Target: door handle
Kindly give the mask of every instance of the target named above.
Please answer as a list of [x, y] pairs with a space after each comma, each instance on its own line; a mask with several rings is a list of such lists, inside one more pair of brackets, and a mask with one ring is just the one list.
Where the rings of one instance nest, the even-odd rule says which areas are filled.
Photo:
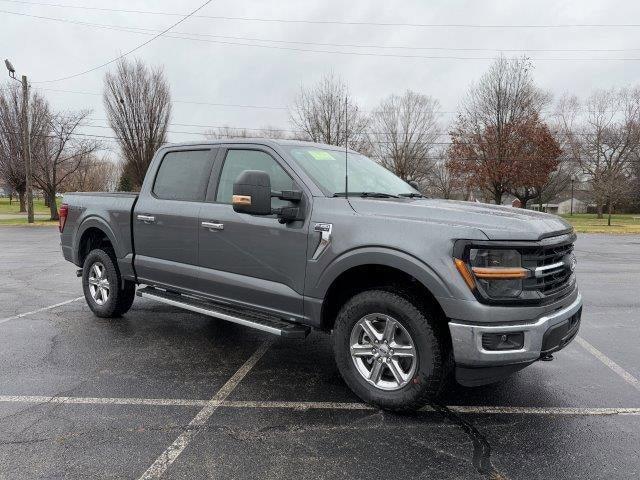
[[224, 224], [220, 223], [208, 222], [205, 221], [201, 222], [202, 227], [207, 228], [210, 230], [223, 230], [224, 228]]
[[139, 215], [141, 214], [137, 215], [137, 219], [145, 223], [153, 223], [155, 222], [155, 218], [154, 216], [144, 215]]

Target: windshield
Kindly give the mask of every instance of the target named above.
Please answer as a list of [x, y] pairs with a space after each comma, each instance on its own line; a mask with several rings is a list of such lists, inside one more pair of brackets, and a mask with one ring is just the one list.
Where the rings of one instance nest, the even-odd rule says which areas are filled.
[[[417, 194], [417, 191], [394, 174], [374, 161], [365, 156], [355, 153], [348, 153], [348, 194], [354, 194], [371, 193], [384, 194], [392, 196]], [[314, 147], [298, 146], [288, 147], [289, 152], [298, 165], [321, 187], [332, 195], [344, 194], [345, 188], [345, 152]]]

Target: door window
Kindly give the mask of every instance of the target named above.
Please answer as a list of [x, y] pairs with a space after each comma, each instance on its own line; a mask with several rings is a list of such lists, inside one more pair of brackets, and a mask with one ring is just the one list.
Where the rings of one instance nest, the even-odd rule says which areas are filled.
[[156, 177], [153, 188], [154, 195], [161, 199], [191, 201], [204, 201], [205, 194], [211, 167], [211, 159], [212, 155], [210, 150], [198, 150], [196, 151], [177, 151], [167, 153], [163, 158]]
[[[244, 150], [234, 149], [228, 151], [220, 177], [216, 198], [216, 202], [232, 204], [233, 184], [242, 171], [247, 170], [258, 170], [266, 172], [270, 177], [272, 190], [280, 191], [283, 190], [294, 190], [294, 183], [291, 178], [272, 156], [262, 151], [254, 150]], [[288, 202], [276, 198], [272, 198], [272, 208], [277, 208], [288, 204]]]

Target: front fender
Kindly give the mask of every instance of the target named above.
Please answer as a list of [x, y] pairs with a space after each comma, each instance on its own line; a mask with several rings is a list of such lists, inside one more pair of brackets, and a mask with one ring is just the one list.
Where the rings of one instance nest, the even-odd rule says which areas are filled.
[[332, 261], [323, 271], [311, 288], [307, 291], [307, 295], [314, 298], [323, 299], [332, 284], [341, 274], [354, 267], [366, 265], [381, 265], [397, 269], [413, 277], [420, 282], [436, 297], [451, 297], [452, 295], [445, 281], [433, 268], [417, 258], [402, 251], [384, 247], [375, 247], [371, 246], [355, 249], [344, 253]]

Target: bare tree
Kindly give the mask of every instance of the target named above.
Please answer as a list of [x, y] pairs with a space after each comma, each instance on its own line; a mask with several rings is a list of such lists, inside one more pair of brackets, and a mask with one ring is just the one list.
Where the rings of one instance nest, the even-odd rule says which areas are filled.
[[446, 160], [439, 160], [434, 163], [429, 174], [421, 184], [425, 186], [425, 190], [433, 197], [447, 199], [452, 199], [459, 195], [463, 186], [461, 181], [451, 170]]
[[631, 198], [632, 206], [635, 211], [640, 211], [640, 151], [635, 153], [634, 157], [631, 161], [631, 169], [632, 173], [631, 184]]
[[247, 129], [243, 128], [236, 128], [228, 126], [222, 126], [224, 127], [215, 128], [205, 131], [204, 136], [208, 139], [215, 140], [229, 138], [246, 138], [257, 137], [257, 135], [252, 135]]
[[86, 158], [72, 174], [67, 177], [64, 183], [61, 187], [61, 191], [114, 191], [117, 185], [118, 179], [121, 169], [119, 165], [105, 157], [101, 159], [94, 154], [90, 154]]
[[503, 196], [511, 189], [515, 175], [522, 171], [518, 169], [514, 160], [523, 156], [531, 146], [531, 141], [523, 141], [522, 134], [532, 129], [524, 127], [527, 123], [532, 127], [541, 117], [540, 112], [549, 100], [549, 96], [535, 86], [531, 73], [531, 64], [527, 58], [508, 59], [500, 56], [481, 78], [478, 84], [473, 86], [463, 101], [458, 117], [451, 133], [452, 145], [449, 154], [452, 161], [452, 167], [461, 175], [467, 175], [477, 188], [490, 193], [495, 203], [500, 204]]
[[371, 117], [371, 127], [372, 131], [369, 136], [374, 156], [379, 163], [405, 180], [412, 180], [420, 183], [428, 176], [433, 167], [433, 163], [430, 159], [430, 154], [433, 150], [438, 136], [438, 124], [437, 119], [439, 107], [439, 102], [431, 97], [407, 90], [403, 95], [391, 95], [381, 102], [380, 106], [374, 111]]
[[262, 128], [258, 134], [258, 137], [264, 138], [279, 139], [286, 139], [293, 138], [295, 134], [289, 131], [282, 129], [276, 127], [271, 125], [267, 125]]
[[238, 128], [227, 126], [223, 126], [210, 129], [204, 132], [205, 138], [213, 140], [229, 138], [256, 138], [283, 139], [292, 138], [288, 131], [272, 126], [266, 126], [259, 130], [242, 128]]
[[544, 203], [548, 203], [557, 196], [566, 190], [571, 182], [571, 179], [576, 177], [577, 173], [574, 163], [565, 158], [561, 158], [556, 169], [550, 173], [545, 183], [534, 186], [535, 199], [537, 200], [539, 206], [539, 210], [542, 211], [542, 207]]
[[[25, 202], [26, 180], [24, 160], [23, 161], [22, 110], [23, 106], [20, 86], [10, 83], [0, 90], [0, 176], [10, 190], [17, 193], [19, 199], [21, 212], [26, 211]], [[30, 128], [30, 140], [32, 145], [37, 145], [48, 133], [48, 106], [45, 100], [37, 92], [31, 94], [29, 105], [28, 120]]]
[[323, 77], [320, 82], [311, 87], [301, 87], [290, 111], [290, 121], [294, 128], [301, 131], [300, 137], [311, 141], [340, 146], [344, 146], [346, 136], [350, 147], [358, 151], [366, 150], [367, 142], [365, 134], [368, 124], [368, 119], [358, 107], [355, 99], [351, 96], [345, 82], [331, 74]]
[[598, 218], [602, 218], [604, 205], [608, 205], [609, 225], [615, 204], [629, 193], [632, 162], [636, 159], [640, 148], [640, 88], [632, 89], [613, 89], [596, 91], [582, 103], [575, 97], [564, 97], [558, 104], [557, 114], [562, 132], [566, 137], [570, 150], [571, 160], [575, 162], [582, 173], [589, 181], [597, 208]]
[[60, 186], [64, 184], [67, 178], [76, 172], [100, 146], [100, 142], [94, 139], [75, 135], [78, 129], [86, 123], [91, 110], [83, 110], [76, 112], [69, 112], [48, 114], [48, 134], [39, 136], [36, 143], [32, 147], [32, 172], [34, 180], [44, 194], [46, 202], [49, 207], [52, 221], [58, 219], [56, 196]]
[[139, 189], [155, 152], [166, 140], [167, 129], [170, 120], [171, 106], [170, 89], [162, 68], [149, 68], [140, 60], [128, 61], [122, 58], [117, 64], [116, 71], [105, 74], [103, 101], [110, 126], [116, 134], [124, 162], [122, 174], [128, 178], [127, 182], [133, 189]]

